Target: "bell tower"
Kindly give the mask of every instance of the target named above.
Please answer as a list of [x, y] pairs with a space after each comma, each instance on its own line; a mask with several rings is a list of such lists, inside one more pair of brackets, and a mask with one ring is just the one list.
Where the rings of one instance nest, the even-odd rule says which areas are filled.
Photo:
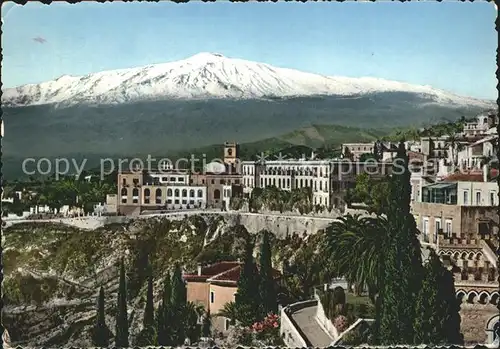
[[237, 162], [238, 160], [239, 146], [240, 145], [235, 142], [225, 142], [224, 145], [224, 163], [229, 165], [233, 165], [234, 166]]

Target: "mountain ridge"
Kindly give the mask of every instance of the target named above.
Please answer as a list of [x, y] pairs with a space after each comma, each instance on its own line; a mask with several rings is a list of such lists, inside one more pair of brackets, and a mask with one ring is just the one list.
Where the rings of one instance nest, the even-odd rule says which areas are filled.
[[18, 107], [53, 104], [57, 106], [63, 106], [83, 104], [98, 105], [109, 105], [152, 100], [187, 99], [265, 99], [269, 100], [301, 97], [330, 96], [357, 98], [378, 92], [409, 92], [428, 99], [430, 104], [491, 108], [494, 102], [470, 97], [461, 96], [425, 85], [420, 85], [369, 77], [353, 78], [315, 74], [292, 69], [275, 67], [269, 64], [227, 57], [217, 53], [202, 52], [182, 60], [171, 62], [147, 65], [140, 67], [103, 71], [80, 76], [63, 75], [56, 79], [36, 84], [29, 84], [16, 87], [3, 89], [2, 102], [3, 106]]

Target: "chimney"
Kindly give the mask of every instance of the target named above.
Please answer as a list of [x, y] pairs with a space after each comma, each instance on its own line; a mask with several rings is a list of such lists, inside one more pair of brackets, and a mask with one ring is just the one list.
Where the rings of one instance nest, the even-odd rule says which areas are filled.
[[200, 276], [202, 275], [202, 265], [199, 263], [197, 266], [197, 275]]
[[483, 182], [488, 182], [489, 180], [489, 168], [488, 164], [484, 164], [483, 167]]

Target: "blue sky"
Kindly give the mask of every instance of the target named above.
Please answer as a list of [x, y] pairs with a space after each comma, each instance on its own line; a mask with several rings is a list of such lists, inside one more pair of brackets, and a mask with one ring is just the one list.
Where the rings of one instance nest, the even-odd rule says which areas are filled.
[[232, 3], [218, 1], [214, 3], [191, 2], [187, 4], [163, 3], [81, 3], [77, 4], [57, 3], [48, 6], [37, 3], [20, 6], [10, 3], [2, 4], [3, 36], [2, 84], [7, 87], [50, 80], [65, 74], [81, 75], [104, 70], [133, 67], [182, 59], [203, 51], [216, 52], [232, 57], [264, 62], [272, 65], [328, 75], [359, 77], [370, 76], [427, 85], [474, 97], [497, 99], [495, 71], [496, 61], [497, 34], [495, 27], [496, 11], [492, 3], [425, 2], [325, 3]]

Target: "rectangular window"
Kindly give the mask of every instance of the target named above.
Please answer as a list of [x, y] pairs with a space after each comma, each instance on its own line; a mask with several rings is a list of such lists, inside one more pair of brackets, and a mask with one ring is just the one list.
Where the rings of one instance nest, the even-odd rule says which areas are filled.
[[174, 177], [170, 177], [170, 181], [173, 182], [177, 181], [176, 180], [176, 178]]
[[213, 305], [214, 301], [215, 295], [213, 291], [210, 291], [210, 303], [212, 303]]
[[183, 177], [179, 177], [178, 180], [180, 182], [184, 182], [184, 178]]
[[165, 182], [169, 181], [168, 180], [168, 177], [162, 177], [162, 181]]
[[225, 331], [229, 330], [230, 325], [231, 321], [230, 319], [226, 318], [225, 321], [225, 326], [224, 324]]
[[481, 203], [481, 192], [476, 192], [476, 204], [479, 206]]
[[429, 229], [429, 220], [428, 218], [424, 218], [423, 221], [423, 233], [426, 237], [428, 235]]
[[438, 234], [440, 229], [441, 229], [441, 219], [436, 219], [435, 222], [435, 233]]
[[490, 194], [490, 206], [495, 206], [495, 194], [496, 193], [492, 192]]
[[451, 235], [452, 231], [452, 221], [450, 220], [446, 220], [446, 221], [445, 225], [446, 223], [445, 231], [448, 237]]
[[489, 234], [490, 231], [488, 223], [482, 222], [480, 223], [478, 223], [478, 234], [479, 232], [480, 236], [485, 236], [483, 235]]
[[127, 203], [127, 198], [122, 198], [122, 203]]
[[463, 201], [464, 205], [468, 205], [468, 200], [469, 194], [468, 196], [468, 192], [467, 190], [463, 192]]

